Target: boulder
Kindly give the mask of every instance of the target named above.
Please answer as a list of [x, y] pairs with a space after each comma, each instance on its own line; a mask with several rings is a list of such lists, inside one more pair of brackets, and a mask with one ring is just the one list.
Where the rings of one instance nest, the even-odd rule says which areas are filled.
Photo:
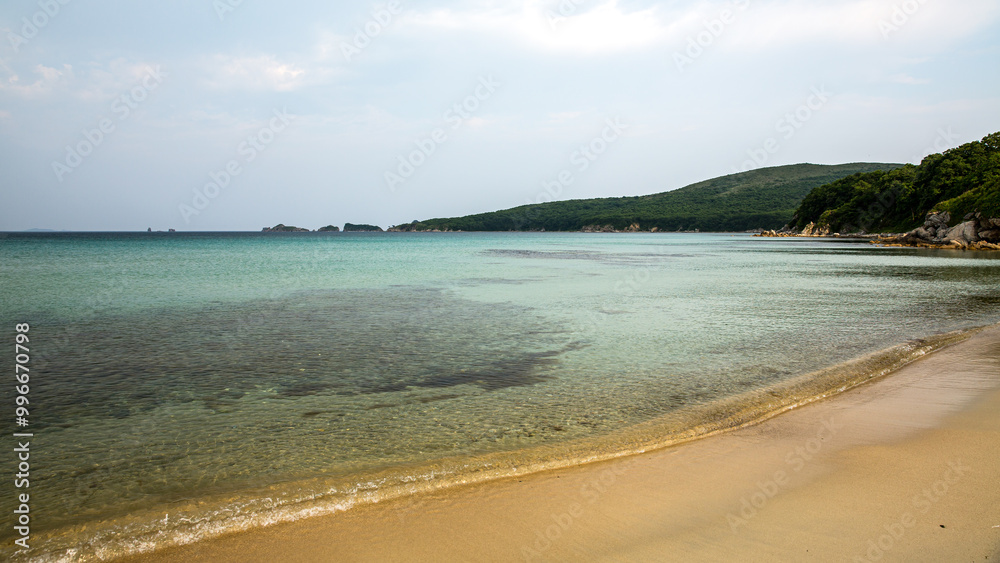
[[941, 239], [947, 242], [961, 242], [966, 244], [973, 242], [980, 240], [979, 239], [976, 229], [975, 221], [970, 220], [955, 226], [947, 231]]
[[946, 229], [951, 217], [949, 212], [932, 212], [928, 213], [925, 219], [924, 228], [934, 227], [936, 230]]
[[995, 242], [1000, 241], [1000, 229], [992, 229], [990, 230], [984, 230], [979, 232], [978, 235], [980, 239], [990, 242]]

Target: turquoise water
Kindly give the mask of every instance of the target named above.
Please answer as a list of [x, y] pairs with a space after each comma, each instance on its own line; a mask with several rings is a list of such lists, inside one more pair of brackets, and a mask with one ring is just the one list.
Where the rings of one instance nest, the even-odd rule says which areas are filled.
[[[762, 239], [726, 234], [430, 233], [146, 234], [0, 234], [0, 322], [12, 344], [15, 323], [31, 323], [32, 551], [17, 555], [42, 560], [98, 559], [208, 537], [219, 533], [348, 508], [354, 504], [459, 482], [505, 475], [549, 462], [571, 463], [624, 448], [623, 432], [659, 421], [658, 433], [684, 432], [690, 408], [708, 405], [918, 338], [1000, 321], [1000, 255], [894, 248], [816, 239]], [[7, 474], [16, 473], [12, 455], [0, 461]], [[2, 527], [4, 550], [13, 543], [9, 525]], [[2, 400], [13, 409], [13, 389], [5, 385]], [[1, 494], [14, 499], [12, 482], [5, 479]]]

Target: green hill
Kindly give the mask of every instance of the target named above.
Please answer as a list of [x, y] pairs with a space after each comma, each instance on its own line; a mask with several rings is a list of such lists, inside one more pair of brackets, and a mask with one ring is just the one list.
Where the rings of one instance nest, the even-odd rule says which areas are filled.
[[929, 211], [949, 211], [954, 223], [960, 222], [966, 214], [977, 211], [988, 217], [1000, 217], [1000, 133], [994, 133], [979, 141], [926, 157], [919, 166], [909, 165], [889, 171], [878, 171], [853, 175], [815, 189], [804, 198], [796, 213], [791, 226], [799, 231], [812, 222], [819, 228], [829, 227], [831, 232], [905, 232], [923, 224], [925, 216]]
[[394, 230], [510, 231], [578, 231], [588, 227], [610, 226], [617, 230], [625, 230], [636, 224], [643, 230], [677, 231], [682, 230], [719, 231], [744, 231], [758, 228], [775, 229], [787, 224], [804, 197], [817, 187], [851, 175], [899, 168], [899, 164], [856, 163], [839, 165], [802, 164], [760, 169], [721, 177], [667, 192], [643, 196], [560, 201], [521, 206], [512, 209], [453, 218], [438, 218], [397, 226]]

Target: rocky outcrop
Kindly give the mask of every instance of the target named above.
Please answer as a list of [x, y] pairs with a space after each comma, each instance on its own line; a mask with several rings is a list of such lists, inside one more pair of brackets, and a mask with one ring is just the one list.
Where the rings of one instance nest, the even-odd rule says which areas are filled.
[[[579, 232], [590, 233], [636, 233], [645, 232], [654, 233], [663, 232], [658, 227], [654, 227], [646, 229], [642, 227], [638, 222], [634, 222], [624, 229], [616, 229], [613, 225], [609, 224], [601, 226], [599, 225], [588, 225], [581, 228]], [[682, 231], [685, 232], [698, 232], [697, 228], [693, 231]], [[677, 232], [683, 232], [679, 230]]]
[[340, 230], [341, 229], [337, 226], [329, 225], [318, 229], [318, 232], [339, 232]]
[[612, 225], [608, 224], [603, 226], [593, 225], [588, 225], [583, 227], [579, 232], [590, 233], [611, 233], [618, 232]]
[[806, 225], [806, 226], [801, 233], [801, 236], [826, 237], [831, 235], [830, 227], [827, 225], [821, 226], [817, 226], [813, 221]]
[[906, 246], [936, 248], [982, 250], [1000, 250], [1000, 218], [988, 218], [977, 212], [966, 215], [961, 223], [950, 227], [951, 217], [949, 212], [931, 212], [927, 214], [923, 225], [905, 234], [889, 235], [869, 235], [862, 232], [849, 234], [831, 233], [828, 226], [818, 227], [813, 223], [809, 223], [800, 233], [787, 227], [777, 231], [763, 231], [752, 236], [761, 237], [796, 237], [873, 238], [872, 242], [884, 246]]
[[793, 230], [787, 226], [779, 230], [762, 230], [753, 235], [756, 237], [848, 237], [846, 236], [854, 237], [861, 236], [861, 234], [842, 235], [841, 233], [831, 233], [829, 226], [818, 227], [811, 221], [801, 232]]
[[904, 234], [881, 238], [876, 243], [887, 246], [911, 246], [935, 248], [967, 249], [976, 250], [1000, 250], [1000, 218], [988, 218], [977, 212], [966, 215], [961, 223], [951, 227], [947, 226], [952, 219], [948, 212], [932, 212], [926, 215], [924, 225]]

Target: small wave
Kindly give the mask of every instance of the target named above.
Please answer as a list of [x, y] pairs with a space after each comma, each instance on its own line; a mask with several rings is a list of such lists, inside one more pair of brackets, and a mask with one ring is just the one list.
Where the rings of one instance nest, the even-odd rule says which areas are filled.
[[761, 422], [787, 411], [829, 397], [889, 374], [931, 352], [966, 339], [987, 327], [979, 327], [912, 341], [771, 386], [699, 406], [691, 406], [656, 419], [599, 437], [473, 457], [454, 457], [418, 466], [398, 467], [354, 478], [318, 478], [245, 491], [241, 494], [192, 499], [114, 519], [72, 526], [33, 537], [33, 548], [12, 555], [10, 560], [39, 562], [100, 561], [193, 543], [225, 534], [349, 510], [353, 507], [452, 487], [601, 461], [654, 450]]

